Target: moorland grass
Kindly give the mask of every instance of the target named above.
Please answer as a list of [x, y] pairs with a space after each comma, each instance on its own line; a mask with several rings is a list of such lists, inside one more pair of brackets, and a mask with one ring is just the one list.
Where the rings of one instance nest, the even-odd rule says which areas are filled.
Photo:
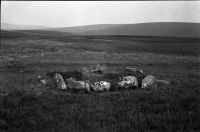
[[[163, 39], [154, 40], [146, 38], [141, 39], [125, 38], [110, 37], [113, 41], [101, 41], [101, 39], [109, 39], [106, 37], [101, 37], [97, 40], [89, 39], [77, 39], [68, 37], [68, 39], [64, 38], [23, 38], [2, 39], [1, 59], [0, 72], [0, 129], [6, 131], [74, 131], [78, 132], [85, 131], [120, 131], [192, 131], [200, 131], [200, 111], [199, 66], [199, 58], [196, 54], [198, 50], [196, 41], [189, 40], [190, 43], [194, 42], [195, 47], [187, 48], [187, 42], [183, 41], [185, 48], [181, 49], [181, 41], [167, 39]], [[91, 69], [91, 66], [98, 63], [106, 67], [105, 73], [100, 76], [89, 74], [86, 79], [96, 81], [106, 79], [111, 81], [116, 78], [121, 71], [128, 66], [143, 70], [147, 74], [151, 74], [160, 79], [165, 79], [170, 81], [170, 86], [159, 86], [149, 91], [137, 89], [133, 90], [115, 90], [103, 93], [83, 93], [79, 92], [75, 93], [42, 86], [35, 83], [35, 77], [38, 75], [44, 75], [48, 72], [59, 71], [63, 72], [68, 71], [79, 70], [83, 68]], [[138, 52], [134, 52], [134, 48], [124, 48], [130, 50], [126, 52], [116, 52], [116, 44], [119, 51], [125, 44], [120, 41], [133, 41], [146, 43], [141, 48], [145, 49]], [[109, 50], [101, 51], [98, 47], [109, 46]], [[58, 45], [58, 43], [69, 43], [76, 44], [80, 46], [72, 45]], [[152, 45], [155, 41], [162, 44], [151, 47], [148, 44]], [[81, 49], [86, 43], [89, 50]], [[166, 41], [174, 44], [168, 44], [161, 45]], [[100, 45], [96, 47], [94, 45], [90, 47], [91, 44]], [[161, 49], [159, 53], [153, 51]], [[120, 49], [117, 46], [121, 43]], [[162, 52], [167, 47], [166, 52]], [[29, 56], [23, 58], [22, 55]], [[189, 54], [194, 51], [195, 54]], [[91, 47], [96, 48], [96, 50], [92, 49]], [[178, 53], [185, 53], [183, 55]], [[10, 57], [11, 59], [5, 58]]]

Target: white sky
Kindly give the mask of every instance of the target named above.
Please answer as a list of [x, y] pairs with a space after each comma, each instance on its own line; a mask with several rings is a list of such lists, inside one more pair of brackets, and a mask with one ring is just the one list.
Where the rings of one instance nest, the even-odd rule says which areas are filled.
[[41, 25], [54, 27], [75, 26], [79, 25], [102, 24], [120, 24], [133, 23], [156, 22], [196, 22], [200, 23], [200, 1], [1, 1], [1, 22], [5, 22], [14, 24], [27, 25]]

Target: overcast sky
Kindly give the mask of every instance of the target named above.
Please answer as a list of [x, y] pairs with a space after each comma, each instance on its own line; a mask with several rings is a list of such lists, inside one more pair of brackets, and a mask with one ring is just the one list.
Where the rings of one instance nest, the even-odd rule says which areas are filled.
[[98, 24], [119, 24], [153, 22], [200, 22], [200, 1], [160, 1], [162, 2], [156, 1], [79, 1], [44, 1], [1, 1], [1, 22], [24, 25], [41, 25], [53, 27], [63, 27], [83, 25]]

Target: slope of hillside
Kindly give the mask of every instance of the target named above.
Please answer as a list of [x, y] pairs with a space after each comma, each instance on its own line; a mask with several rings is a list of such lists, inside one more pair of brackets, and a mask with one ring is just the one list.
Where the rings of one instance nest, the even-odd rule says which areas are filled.
[[33, 30], [42, 29], [46, 29], [50, 27], [40, 26], [26, 25], [21, 25], [6, 23], [1, 23], [1, 30]]
[[84, 32], [93, 31], [97, 31], [99, 30], [111, 28], [117, 27], [121, 24], [98, 24], [96, 25], [89, 25], [81, 26], [67, 27], [63, 27], [59, 28], [47, 29], [50, 30], [64, 32], [77, 33]]
[[21, 30], [20, 33], [25, 32], [30, 34], [49, 35], [54, 35], [59, 36], [59, 35], [63, 36], [68, 35], [112, 35], [133, 36], [148, 36], [175, 37], [196, 37], [200, 38], [200, 23], [193, 23], [173, 22], [156, 22], [154, 23], [149, 23], [129, 24], [104, 24], [92, 25], [80, 26], [70, 27], [52, 28], [36, 27], [28, 26], [26, 27], [18, 25], [18, 28], [15, 24], [14, 28], [13, 25], [9, 25], [1, 27], [1, 30], [5, 30], [3, 29], [9, 30], [14, 29], [18, 31]]
[[48, 36], [72, 36], [73, 34], [65, 32], [50, 31], [34, 30], [1, 30], [1, 37], [33, 37]]
[[158, 22], [156, 23], [150, 23], [130, 24], [108, 24], [96, 25], [92, 25], [73, 27], [59, 28], [53, 29], [49, 29], [51, 30], [64, 32], [68, 32], [75, 33], [81, 35], [125, 35], [144, 36], [155, 36], [174, 37], [200, 37], [200, 23], [191, 23], [171, 22]]

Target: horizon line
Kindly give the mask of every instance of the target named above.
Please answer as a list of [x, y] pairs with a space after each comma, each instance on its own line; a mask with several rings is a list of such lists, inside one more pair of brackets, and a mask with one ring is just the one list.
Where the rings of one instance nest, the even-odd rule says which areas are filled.
[[20, 26], [39, 26], [49, 28], [62, 28], [79, 27], [86, 26], [101, 25], [128, 25], [137, 24], [141, 24], [156, 23], [189, 23], [200, 24], [200, 22], [190, 22], [176, 21], [164, 21], [166, 22], [162, 21], [157, 21], [153, 22], [144, 22], [130, 23], [103, 23], [89, 24], [84, 25], [70, 26], [60, 26], [62, 27], [56, 26], [52, 26], [38, 25], [31, 25], [25, 24], [27, 25], [21, 24], [17, 24], [6, 22], [1, 22], [1, 24], [8, 24]]

